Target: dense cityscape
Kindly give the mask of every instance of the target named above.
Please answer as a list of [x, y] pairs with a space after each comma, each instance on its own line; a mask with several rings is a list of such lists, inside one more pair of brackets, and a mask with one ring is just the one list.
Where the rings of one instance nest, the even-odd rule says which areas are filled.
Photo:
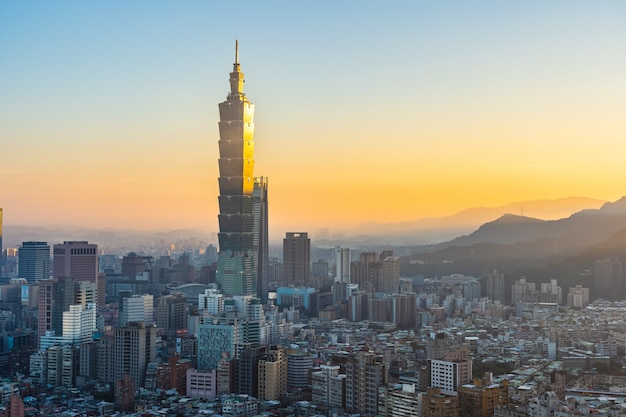
[[[533, 280], [492, 269], [478, 275], [460, 265], [455, 272], [441, 275], [411, 272], [431, 261], [409, 257], [390, 248], [375, 251], [344, 246], [314, 247], [307, 231], [286, 232], [281, 249], [271, 249], [268, 239], [270, 182], [254, 173], [254, 106], [246, 96], [237, 44], [228, 97], [220, 105], [218, 246], [199, 239], [152, 242], [129, 252], [85, 240], [25, 241], [18, 247], [2, 247], [2, 225], [12, 214], [0, 210], [1, 283], [0, 288], [0, 369], [3, 412], [6, 417], [59, 415], [70, 416], [181, 416], [211, 415], [228, 417], [341, 415], [450, 417], [523, 416], [626, 416], [626, 373], [623, 367], [626, 338], [623, 261], [611, 253], [599, 253], [573, 276]], [[454, 260], [439, 261], [454, 269]]]

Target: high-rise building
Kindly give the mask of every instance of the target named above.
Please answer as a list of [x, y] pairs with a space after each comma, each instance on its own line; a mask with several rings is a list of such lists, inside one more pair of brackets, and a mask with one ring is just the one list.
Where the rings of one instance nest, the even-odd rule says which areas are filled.
[[338, 245], [335, 249], [336, 271], [335, 276], [335, 282], [351, 283], [350, 254], [350, 249], [339, 246]]
[[159, 297], [157, 307], [157, 327], [165, 330], [168, 335], [174, 335], [178, 330], [187, 329], [187, 308], [186, 297], [181, 293], [176, 293]]
[[400, 264], [399, 257], [393, 256], [386, 256], [382, 261], [382, 267], [379, 282], [376, 289], [381, 292], [392, 294], [398, 293], [399, 289], [400, 273]]
[[62, 244], [55, 244], [53, 250], [54, 259], [53, 278], [68, 276], [73, 278], [77, 281], [84, 281], [97, 282], [98, 274], [98, 246], [95, 244], [90, 244], [85, 241], [66, 241]]
[[346, 374], [340, 374], [340, 366], [336, 365], [320, 365], [319, 370], [311, 373], [312, 401], [317, 405], [333, 408], [345, 408], [346, 380]]
[[156, 357], [156, 328], [152, 326], [147, 327], [140, 323], [132, 323], [125, 327], [115, 329], [114, 349], [113, 376], [115, 381], [121, 380], [126, 375], [130, 375], [136, 387], [143, 387], [147, 367], [148, 363], [153, 361]]
[[279, 346], [269, 346], [266, 353], [259, 358], [258, 367], [258, 398], [261, 400], [280, 400], [282, 395], [287, 391], [287, 356], [285, 351]]
[[257, 255], [256, 266], [256, 286], [257, 290], [256, 295], [263, 303], [267, 303], [268, 299], [269, 284], [269, 242], [268, 238], [269, 234], [268, 223], [268, 182], [267, 178], [261, 177], [256, 177], [253, 195], [253, 210], [255, 222], [254, 229], [254, 243], [253, 248]]
[[[76, 281], [86, 281], [95, 283], [98, 289], [102, 288], [99, 282], [98, 247], [96, 244], [90, 244], [85, 241], [66, 241], [62, 244], [55, 244], [53, 248], [53, 278], [66, 277], [72, 277]], [[101, 305], [105, 294], [96, 293], [97, 300], [96, 304]]]
[[27, 279], [30, 284], [41, 280], [50, 278], [50, 246], [45, 242], [34, 242], [23, 242], [22, 246], [18, 249], [18, 277]]
[[218, 235], [219, 247], [216, 280], [225, 295], [260, 295], [261, 300], [266, 300], [268, 258], [267, 235], [268, 220], [267, 205], [267, 178], [254, 178], [254, 106], [243, 93], [244, 76], [239, 67], [238, 48], [236, 44], [235, 62], [230, 77], [230, 91], [225, 101], [219, 104], [220, 121], [219, 160], [219, 231]]
[[345, 365], [346, 373], [346, 408], [348, 411], [368, 415], [376, 415], [377, 411], [379, 394], [378, 388], [387, 384], [388, 373], [387, 365], [382, 356], [372, 352], [360, 351], [349, 358]]
[[84, 283], [76, 282], [70, 277], [63, 277], [56, 279], [40, 280], [39, 285], [38, 312], [38, 333], [40, 350], [56, 344], [78, 344], [85, 343], [91, 340], [92, 334], [96, 327], [96, 312], [94, 300], [95, 286], [91, 283]]
[[130, 323], [141, 323], [145, 326], [152, 326], [154, 322], [154, 310], [153, 295], [151, 294], [123, 296], [127, 294], [123, 294], [121, 298], [118, 321], [119, 326], [122, 327], [126, 326]]
[[486, 296], [493, 301], [498, 301], [502, 304], [506, 303], [505, 302], [504, 295], [504, 275], [495, 270], [487, 275], [486, 282]]
[[311, 251], [310, 244], [310, 240], [307, 233], [300, 233], [288, 232], [283, 240], [283, 253], [284, 277], [286, 285], [304, 285], [308, 283], [310, 278], [310, 255]]

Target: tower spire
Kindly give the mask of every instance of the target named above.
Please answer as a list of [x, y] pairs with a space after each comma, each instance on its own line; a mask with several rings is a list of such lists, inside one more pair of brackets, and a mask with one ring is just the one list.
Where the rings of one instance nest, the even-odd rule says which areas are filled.
[[238, 47], [238, 40], [236, 39], [235, 56], [235, 64], [239, 64]]

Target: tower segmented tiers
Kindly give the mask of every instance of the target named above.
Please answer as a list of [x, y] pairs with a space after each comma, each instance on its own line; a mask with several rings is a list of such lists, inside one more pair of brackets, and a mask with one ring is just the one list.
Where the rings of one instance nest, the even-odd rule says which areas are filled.
[[219, 253], [216, 279], [223, 293], [229, 295], [258, 295], [265, 302], [267, 295], [267, 184], [267, 178], [254, 178], [254, 106], [243, 93], [244, 75], [241, 71], [238, 56], [238, 43], [236, 43], [234, 68], [230, 75], [230, 91], [225, 101], [219, 104], [220, 119], [219, 124], [219, 192]]

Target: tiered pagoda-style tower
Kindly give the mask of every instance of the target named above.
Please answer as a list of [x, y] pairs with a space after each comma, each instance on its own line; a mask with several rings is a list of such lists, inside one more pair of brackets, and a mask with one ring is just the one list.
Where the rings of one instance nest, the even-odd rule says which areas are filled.
[[244, 75], [239, 68], [238, 45], [236, 41], [235, 60], [230, 77], [230, 91], [225, 101], [219, 104], [220, 119], [219, 124], [220, 139], [219, 144], [219, 216], [219, 254], [216, 279], [225, 295], [259, 295], [264, 302], [267, 297], [267, 178], [254, 178], [254, 106], [243, 93]]

